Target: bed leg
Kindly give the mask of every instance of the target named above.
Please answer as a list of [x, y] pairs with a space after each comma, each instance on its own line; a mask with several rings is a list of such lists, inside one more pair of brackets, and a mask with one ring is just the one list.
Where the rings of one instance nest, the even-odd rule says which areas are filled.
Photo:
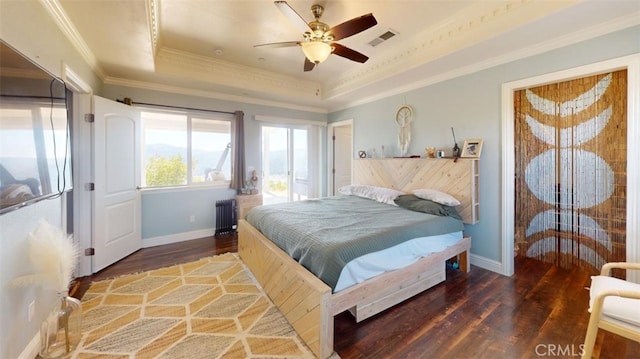
[[468, 251], [464, 251], [458, 255], [459, 269], [463, 271], [464, 272], [470, 272], [470, 263], [468, 259]]

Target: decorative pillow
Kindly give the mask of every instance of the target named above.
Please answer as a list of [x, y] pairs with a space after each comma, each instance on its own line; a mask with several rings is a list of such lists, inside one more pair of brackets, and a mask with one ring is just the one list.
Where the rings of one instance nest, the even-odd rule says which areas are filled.
[[426, 213], [441, 216], [447, 216], [462, 220], [460, 216], [454, 208], [450, 206], [443, 205], [434, 201], [422, 199], [414, 195], [402, 195], [396, 198], [395, 203], [399, 206], [414, 211]]
[[397, 196], [405, 194], [403, 192], [392, 189], [386, 188], [367, 185], [361, 185], [353, 184], [344, 186], [338, 189], [339, 193], [347, 195], [354, 195], [360, 197], [371, 199], [379, 202], [397, 206], [394, 200]]
[[430, 200], [444, 205], [451, 206], [457, 206], [461, 204], [457, 199], [450, 195], [441, 191], [433, 189], [418, 189], [413, 191], [413, 194], [420, 198]]

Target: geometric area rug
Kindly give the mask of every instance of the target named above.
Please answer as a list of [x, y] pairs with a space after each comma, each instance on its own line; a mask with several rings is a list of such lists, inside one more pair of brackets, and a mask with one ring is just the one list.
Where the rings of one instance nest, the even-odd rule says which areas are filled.
[[71, 358], [83, 359], [88, 358], [257, 358], [314, 358], [313, 354], [262, 290], [236, 253], [228, 253], [192, 262], [93, 283], [82, 298], [82, 339], [77, 349], [72, 353]]

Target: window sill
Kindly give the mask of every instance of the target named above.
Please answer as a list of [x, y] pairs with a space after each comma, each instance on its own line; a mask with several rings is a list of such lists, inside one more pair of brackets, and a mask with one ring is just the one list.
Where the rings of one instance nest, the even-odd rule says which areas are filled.
[[145, 187], [141, 188], [141, 192], [146, 193], [171, 192], [189, 191], [200, 190], [223, 189], [229, 189], [230, 182], [229, 181], [218, 184], [196, 185], [167, 186], [157, 187]]

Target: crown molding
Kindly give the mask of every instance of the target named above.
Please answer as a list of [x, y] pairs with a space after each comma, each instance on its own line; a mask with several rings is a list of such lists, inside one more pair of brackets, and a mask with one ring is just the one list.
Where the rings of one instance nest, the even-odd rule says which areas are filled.
[[87, 83], [72, 69], [67, 64], [63, 63], [62, 70], [62, 78], [68, 88], [70, 88], [75, 92], [87, 94], [93, 93], [93, 90], [89, 84]]
[[348, 108], [373, 102], [382, 99], [432, 85], [441, 82], [487, 69], [518, 60], [537, 55], [553, 50], [571, 45], [594, 38], [635, 26], [640, 25], [640, 11], [638, 11], [589, 28], [545, 41], [534, 46], [531, 46], [467, 66], [426, 78], [401, 87], [395, 87], [391, 90], [376, 93], [376, 95], [365, 97], [358, 100], [345, 103], [338, 107], [329, 109], [330, 112], [342, 110]]
[[[400, 51], [382, 53], [379, 60], [373, 59], [352, 71], [330, 78], [324, 83], [301, 80], [294, 77], [168, 48], [162, 47], [159, 29], [161, 19], [158, 12], [161, 0], [146, 0], [150, 39], [155, 60], [155, 73], [160, 74], [179, 76], [204, 85], [208, 84], [237, 88], [239, 93], [250, 92], [265, 94], [273, 99], [266, 99], [177, 86], [111, 77], [106, 74], [95, 56], [68, 17], [58, 0], [39, 0], [88, 65], [104, 83], [167, 92], [292, 109], [320, 113], [325, 113], [363, 104], [506, 63], [632, 26], [640, 24], [640, 11], [588, 29], [545, 41], [539, 44], [426, 78], [415, 76], [419, 80], [403, 86], [385, 86], [393, 89], [380, 91], [370, 96], [363, 96], [352, 102], [339, 102], [342, 95], [353, 93], [370, 85], [383, 82], [406, 71], [416, 71], [421, 65], [445, 56], [471, 43], [476, 43], [498, 34], [500, 25], [513, 29], [580, 1], [514, 0], [503, 2], [483, 1], [426, 30], [411, 37]], [[294, 104], [303, 102], [315, 104], [324, 102], [325, 107]], [[335, 108], [330, 104], [335, 100]]]
[[85, 61], [92, 69], [100, 79], [104, 79], [106, 76], [97, 59], [66, 14], [58, 0], [40, 0], [40, 2], [57, 24], [60, 29], [80, 54]]
[[276, 74], [271, 72], [212, 58], [165, 47], [160, 47], [156, 59], [156, 72], [188, 78], [192, 80], [232, 87], [244, 90], [258, 91], [278, 96], [290, 97], [293, 101], [300, 100], [316, 101], [321, 99], [321, 85], [316, 82], [300, 80], [290, 76]]
[[378, 59], [343, 75], [334, 77], [325, 84], [325, 99], [329, 99], [363, 87], [369, 84], [419, 66], [424, 63], [443, 57], [465, 47], [493, 37], [504, 31], [505, 28], [512, 29], [527, 23], [571, 5], [578, 1], [517, 0], [506, 2], [496, 2], [490, 1], [477, 3], [454, 15], [443, 22], [436, 24], [412, 37], [402, 50], [397, 50], [392, 53], [386, 53]]
[[248, 96], [242, 96], [212, 91], [198, 90], [191, 88], [164, 84], [111, 77], [108, 77], [104, 80], [104, 84], [118, 86], [154, 91], [206, 98], [249, 104], [283, 108], [294, 110], [304, 111], [316, 113], [327, 114], [327, 109], [318, 107], [298, 105], [289, 102], [285, 102], [266, 100]]
[[148, 18], [150, 41], [152, 47], [152, 51], [154, 58], [157, 53], [158, 44], [160, 40], [159, 38], [160, 34], [159, 30], [160, 24], [160, 19], [158, 11], [159, 7], [159, 0], [148, 0], [146, 6]]

